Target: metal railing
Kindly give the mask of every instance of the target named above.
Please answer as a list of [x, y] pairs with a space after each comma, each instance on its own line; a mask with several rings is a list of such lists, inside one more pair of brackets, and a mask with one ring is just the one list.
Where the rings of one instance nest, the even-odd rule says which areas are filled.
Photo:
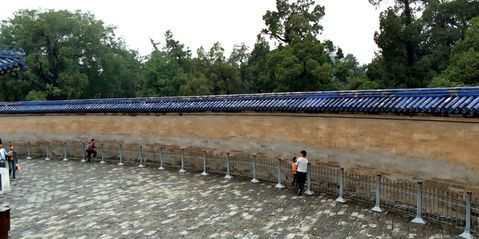
[[[464, 228], [463, 238], [471, 238], [473, 234], [479, 234], [479, 198], [470, 192], [464, 193], [443, 190], [434, 185], [429, 185], [420, 181], [393, 180], [380, 174], [374, 175], [369, 175], [351, 170], [328, 167], [313, 162], [309, 167], [306, 195], [311, 195], [318, 192], [339, 196], [336, 201], [342, 203], [351, 200], [374, 205], [373, 211], [380, 212], [384, 209], [396, 211], [414, 217], [412, 223], [424, 223], [428, 220]], [[226, 180], [235, 177], [245, 177], [252, 178], [252, 182], [264, 181], [275, 183], [277, 188], [283, 188], [292, 182], [291, 160], [273, 159], [260, 155], [253, 155], [241, 152], [218, 152], [208, 151], [196, 148], [182, 148], [166, 146], [146, 147], [139, 145], [129, 145], [105, 146], [101, 144], [97, 146], [97, 158], [93, 162], [116, 164], [143, 167], [153, 167], [161, 169], [177, 170], [181, 173], [188, 172], [197, 172], [203, 175], [214, 174], [225, 175]], [[86, 156], [84, 143], [50, 142], [33, 143], [29, 142], [15, 145], [20, 158], [31, 158], [49, 160], [84, 160]]]

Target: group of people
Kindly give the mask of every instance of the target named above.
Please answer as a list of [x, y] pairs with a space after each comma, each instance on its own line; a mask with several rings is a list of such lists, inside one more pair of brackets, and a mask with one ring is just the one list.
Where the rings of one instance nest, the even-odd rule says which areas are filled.
[[306, 157], [307, 153], [305, 150], [302, 150], [299, 155], [298, 157], [294, 157], [293, 159], [292, 166], [293, 179], [292, 183], [293, 187], [296, 183], [297, 189], [297, 196], [301, 196], [304, 190], [304, 186], [306, 179], [309, 161]]
[[16, 154], [14, 145], [10, 145], [8, 151], [9, 149], [8, 153], [7, 151], [3, 146], [1, 139], [0, 140], [0, 165], [3, 167], [7, 167], [9, 171], [9, 174], [11, 179], [15, 179], [16, 177], [16, 172], [19, 166], [18, 164], [18, 160], [17, 153]]

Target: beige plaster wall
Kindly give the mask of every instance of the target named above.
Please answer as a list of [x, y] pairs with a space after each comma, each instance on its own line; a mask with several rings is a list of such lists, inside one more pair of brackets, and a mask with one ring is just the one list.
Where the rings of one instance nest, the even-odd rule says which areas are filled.
[[80, 142], [93, 137], [99, 142], [110, 143], [181, 146], [206, 148], [224, 152], [239, 151], [263, 154], [269, 157], [290, 158], [302, 149], [307, 150], [312, 161], [353, 169], [367, 170], [394, 175], [438, 180], [467, 185], [479, 185], [479, 119], [427, 117], [347, 115], [307, 114], [241, 113], [205, 113], [203, 114], [131, 115], [92, 114], [82, 115], [4, 115], [0, 117], [4, 125], [0, 132], [0, 137], [5, 141], [19, 142], [60, 141]]

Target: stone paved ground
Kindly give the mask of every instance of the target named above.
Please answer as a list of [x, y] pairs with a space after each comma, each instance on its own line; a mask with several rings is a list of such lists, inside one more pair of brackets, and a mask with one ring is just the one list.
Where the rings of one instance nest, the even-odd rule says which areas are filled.
[[180, 175], [175, 171], [161, 171], [151, 168], [122, 167], [110, 164], [106, 164], [34, 160], [30, 161], [22, 160], [23, 170], [13, 185], [13, 191], [7, 194], [0, 195], [1, 202], [12, 207], [10, 238], [211, 238], [422, 238], [455, 238], [461, 231], [450, 227], [429, 223], [422, 227], [408, 222], [412, 219], [387, 212], [380, 214], [374, 213], [369, 210], [370, 205], [360, 205], [349, 202], [345, 204], [335, 203], [332, 196], [323, 194], [312, 196], [296, 197], [291, 189], [280, 190], [273, 187], [274, 183], [251, 184], [247, 179], [235, 178], [228, 183], [220, 176], [202, 177], [194, 173]]

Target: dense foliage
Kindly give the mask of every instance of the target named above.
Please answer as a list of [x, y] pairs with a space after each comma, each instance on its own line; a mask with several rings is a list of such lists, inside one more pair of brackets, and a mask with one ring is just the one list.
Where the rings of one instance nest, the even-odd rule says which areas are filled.
[[[352, 54], [344, 55], [342, 49], [330, 41], [319, 41], [318, 36], [322, 30], [321, 20], [325, 13], [324, 7], [311, 0], [276, 0], [276, 9], [266, 12], [263, 18], [266, 26], [257, 37], [253, 50], [244, 44], [237, 44], [228, 57], [219, 41], [209, 49], [199, 48], [195, 54], [186, 46], [174, 38], [173, 32], [167, 30], [164, 40], [157, 42], [150, 40], [154, 49], [147, 57], [141, 57], [138, 53], [127, 48], [122, 40], [115, 36], [115, 28], [97, 20], [91, 13], [48, 10], [23, 10], [16, 12], [13, 18], [2, 21], [0, 25], [0, 47], [5, 48], [20, 48], [25, 51], [28, 71], [0, 76], [0, 101], [159, 96], [224, 94], [268, 92], [385, 88], [434, 87], [479, 85], [479, 0], [395, 0], [395, 5], [386, 9], [380, 16], [380, 31], [373, 36], [379, 50], [372, 62], [362, 66]], [[382, 4], [382, 0], [368, 0], [375, 6]]]
[[[401, 88], [424, 87], [470, 85], [479, 85], [479, 78], [467, 81], [450, 75], [451, 67], [455, 64], [463, 64], [462, 67], [473, 68], [478, 65], [479, 58], [467, 60], [463, 58], [461, 63], [457, 62], [458, 55], [468, 58], [474, 55], [466, 56], [462, 54], [471, 50], [467, 48], [458, 46], [463, 44], [467, 30], [471, 36], [478, 30], [474, 25], [474, 18], [479, 16], [479, 1], [475, 0], [395, 0], [395, 6], [389, 8], [380, 15], [380, 31], [375, 34], [374, 39], [380, 49], [379, 53], [367, 67], [367, 74], [369, 79], [377, 82], [381, 88]], [[374, 5], [380, 4], [381, 0], [369, 0]], [[478, 48], [477, 41], [475, 47], [473, 42], [468, 47]]]

